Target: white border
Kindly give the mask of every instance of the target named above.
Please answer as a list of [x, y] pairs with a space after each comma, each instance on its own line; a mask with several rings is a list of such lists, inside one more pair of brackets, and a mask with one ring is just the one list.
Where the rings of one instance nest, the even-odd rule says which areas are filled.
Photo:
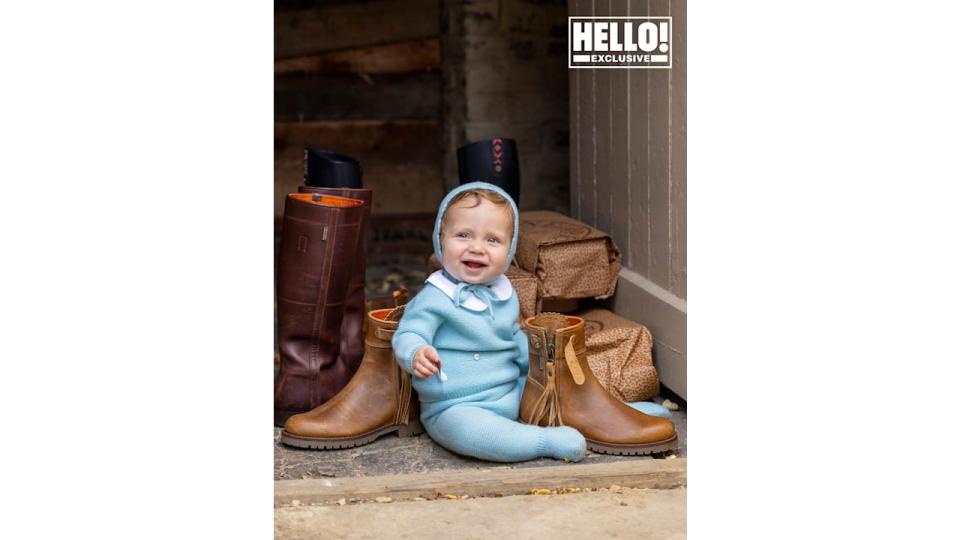
[[[674, 47], [673, 36], [673, 25], [672, 16], [568, 16], [568, 69], [672, 69], [672, 64]], [[586, 66], [582, 65], [576, 66], [572, 65], [572, 25], [573, 19], [599, 20], [620, 19], [669, 20], [669, 39], [670, 49], [669, 51], [670, 61], [669, 65], [663, 66], [648, 65], [638, 66]]]

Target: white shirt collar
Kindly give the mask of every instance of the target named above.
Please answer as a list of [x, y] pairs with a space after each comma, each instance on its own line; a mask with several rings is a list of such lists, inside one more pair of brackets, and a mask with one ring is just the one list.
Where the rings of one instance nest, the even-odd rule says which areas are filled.
[[[453, 299], [456, 291], [457, 285], [446, 277], [440, 269], [428, 276], [426, 282], [432, 284], [446, 294], [449, 298]], [[513, 285], [505, 275], [502, 274], [488, 286], [499, 301], [508, 300], [514, 293]], [[486, 304], [471, 292], [460, 305], [474, 311], [485, 311], [487, 308]]]

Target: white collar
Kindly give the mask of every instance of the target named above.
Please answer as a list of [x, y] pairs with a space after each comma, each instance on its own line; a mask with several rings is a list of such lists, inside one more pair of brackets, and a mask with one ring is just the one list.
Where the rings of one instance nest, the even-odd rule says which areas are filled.
[[[438, 270], [430, 275], [425, 282], [432, 284], [446, 294], [449, 298], [454, 299], [454, 295], [456, 291], [457, 285], [445, 276], [442, 270]], [[500, 302], [509, 299], [514, 293], [513, 287], [508, 278], [502, 274], [488, 286]], [[471, 292], [460, 305], [474, 311], [485, 311], [487, 307], [484, 302]]]

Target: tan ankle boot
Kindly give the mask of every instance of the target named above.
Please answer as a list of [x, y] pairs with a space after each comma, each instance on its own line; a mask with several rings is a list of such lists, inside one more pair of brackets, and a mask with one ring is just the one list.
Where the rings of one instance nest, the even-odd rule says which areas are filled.
[[523, 422], [544, 426], [566, 425], [575, 428], [586, 438], [588, 449], [601, 453], [627, 455], [647, 454], [675, 449], [677, 445], [677, 437], [673, 423], [667, 419], [647, 415], [639, 412], [614, 397], [602, 387], [590, 369], [587, 361], [584, 336], [584, 322], [582, 318], [556, 313], [543, 313], [525, 320], [529, 346], [529, 371], [520, 407], [520, 418]]
[[380, 309], [367, 313], [367, 328], [364, 355], [358, 370], [341, 392], [322, 405], [308, 412], [291, 416], [286, 422], [280, 438], [282, 443], [297, 447], [319, 449], [349, 448], [369, 443], [381, 436], [396, 431], [401, 436], [411, 436], [425, 432], [419, 420], [419, 401], [411, 384], [410, 375], [401, 369], [394, 358], [391, 341], [398, 324], [400, 310]]

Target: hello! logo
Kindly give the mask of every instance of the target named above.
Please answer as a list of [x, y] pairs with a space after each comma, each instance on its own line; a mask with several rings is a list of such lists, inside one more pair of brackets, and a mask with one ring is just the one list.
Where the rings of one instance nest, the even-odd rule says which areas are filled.
[[570, 16], [568, 20], [568, 36], [569, 40], [568, 61], [568, 68], [655, 68], [668, 69], [672, 67], [672, 17], [643, 17], [639, 16], [619, 17], [584, 17]]

